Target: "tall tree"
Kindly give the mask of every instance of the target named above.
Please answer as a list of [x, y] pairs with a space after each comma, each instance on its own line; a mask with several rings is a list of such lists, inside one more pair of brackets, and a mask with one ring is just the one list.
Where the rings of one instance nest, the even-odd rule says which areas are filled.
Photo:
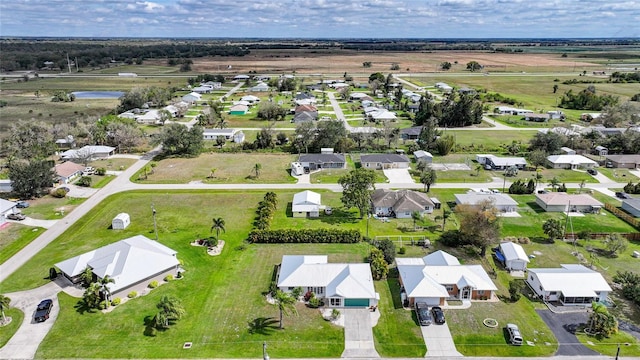
[[428, 166], [421, 172], [420, 177], [420, 181], [424, 186], [424, 191], [429, 192], [430, 190], [431, 185], [435, 183], [437, 179], [437, 175], [435, 170], [430, 166]]
[[27, 199], [40, 196], [46, 193], [49, 188], [56, 182], [57, 177], [55, 173], [52, 169], [53, 165], [49, 160], [34, 158], [29, 160], [13, 158], [8, 161], [8, 175], [12, 182], [12, 186], [13, 190], [19, 197]]
[[203, 128], [199, 126], [194, 126], [190, 129], [184, 125], [176, 123], [172, 123], [167, 126], [165, 126], [154, 142], [158, 144], [162, 144], [164, 152], [170, 155], [174, 155], [191, 157], [199, 155], [202, 150], [204, 145], [203, 132]]
[[258, 178], [260, 176], [260, 172], [262, 168], [262, 165], [260, 163], [256, 163], [254, 166], [254, 170], [256, 178]]
[[223, 218], [219, 217], [217, 218], [213, 218], [212, 220], [212, 224], [211, 231], [216, 231], [216, 239], [219, 240], [219, 235], [220, 231], [225, 232], [225, 221]]
[[106, 301], [107, 307], [107, 309], [110, 305], [111, 290], [109, 286], [109, 284], [111, 284], [115, 283], [115, 279], [114, 279], [108, 275], [105, 275], [104, 277], [100, 279], [99, 283], [101, 287], [101, 289], [100, 290]]
[[471, 61], [466, 64], [466, 69], [472, 72], [474, 72], [482, 69], [482, 65], [481, 65], [476, 61]]
[[310, 147], [315, 152], [319, 152], [323, 148], [336, 148], [341, 139], [345, 138], [347, 136], [347, 132], [343, 122], [341, 121], [334, 120], [330, 121], [324, 121], [318, 122], [317, 126], [316, 135]]
[[431, 117], [424, 122], [417, 141], [416, 141], [421, 150], [430, 150], [435, 148], [435, 144], [437, 140], [441, 134], [441, 131], [437, 129], [438, 123], [437, 118]]
[[4, 143], [6, 147], [3, 152], [6, 151], [6, 155], [11, 158], [14, 157], [19, 159], [32, 160], [30, 159], [38, 160], [46, 158], [53, 154], [56, 149], [55, 144], [55, 140], [50, 132], [50, 126], [43, 124], [45, 123], [26, 121], [16, 121], [10, 128]]
[[620, 252], [624, 252], [628, 247], [629, 241], [621, 235], [617, 233], [612, 234], [608, 235], [605, 241], [606, 248], [610, 256], [616, 256]]
[[460, 232], [466, 237], [471, 240], [472, 244], [480, 248], [480, 256], [485, 257], [487, 247], [494, 243], [499, 239], [500, 227], [498, 211], [491, 200], [483, 201], [476, 205], [458, 204], [455, 210], [459, 220], [460, 228]]
[[371, 269], [373, 280], [381, 280], [386, 278], [388, 274], [389, 270], [389, 264], [386, 262], [383, 251], [377, 248], [372, 248], [370, 254], [369, 261]]
[[316, 125], [312, 122], [302, 122], [296, 125], [295, 135], [295, 139], [294, 143], [299, 152], [309, 153], [309, 146], [314, 140], [316, 133]]
[[371, 194], [375, 187], [375, 171], [363, 168], [358, 168], [341, 177], [338, 181], [343, 189], [343, 193], [341, 199], [346, 208], [357, 207], [361, 218], [370, 211], [371, 203]]
[[283, 330], [283, 317], [285, 314], [288, 315], [293, 313], [297, 313], [295, 306], [296, 299], [291, 295], [280, 290], [276, 290], [275, 294], [274, 299], [279, 311], [279, 328]]
[[542, 228], [544, 233], [548, 236], [549, 242], [553, 242], [556, 239], [561, 237], [564, 229], [560, 220], [554, 219], [547, 219], [543, 224]]

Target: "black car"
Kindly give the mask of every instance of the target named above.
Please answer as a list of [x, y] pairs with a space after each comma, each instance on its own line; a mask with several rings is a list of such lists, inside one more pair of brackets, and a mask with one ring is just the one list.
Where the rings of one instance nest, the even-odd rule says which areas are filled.
[[432, 319], [431, 314], [428, 309], [428, 305], [426, 303], [422, 302], [416, 302], [415, 306], [417, 315], [418, 321], [421, 326], [427, 326], [431, 324], [432, 323]]
[[16, 207], [19, 208], [27, 208], [31, 205], [28, 202], [24, 201], [19, 201], [16, 203]]
[[598, 174], [597, 170], [593, 169], [589, 169], [588, 168], [587, 173], [591, 175], [596, 175]]
[[49, 315], [53, 306], [53, 301], [50, 299], [45, 299], [40, 302], [37, 307], [36, 312], [34, 316], [34, 320], [37, 322], [42, 322], [46, 321], [49, 317]]
[[621, 199], [629, 199], [630, 197], [627, 193], [623, 192], [617, 192], [616, 191], [615, 196]]
[[436, 307], [432, 307], [432, 311], [434, 320], [436, 324], [444, 324], [445, 322], [445, 316], [443, 310], [440, 308], [442, 307], [434, 306]]

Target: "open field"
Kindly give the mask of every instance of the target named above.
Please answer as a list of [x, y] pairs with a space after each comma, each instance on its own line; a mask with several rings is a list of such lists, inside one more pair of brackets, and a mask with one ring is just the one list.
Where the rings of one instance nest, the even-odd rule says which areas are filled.
[[12, 223], [5, 228], [1, 230], [2, 238], [0, 241], [0, 264], [2, 264], [27, 245], [43, 232], [43, 229], [39, 228], [34, 228], [16, 223]]

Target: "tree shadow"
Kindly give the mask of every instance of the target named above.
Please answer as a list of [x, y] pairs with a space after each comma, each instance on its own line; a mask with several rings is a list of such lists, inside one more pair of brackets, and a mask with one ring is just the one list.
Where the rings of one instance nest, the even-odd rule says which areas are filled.
[[248, 330], [250, 334], [270, 335], [279, 328], [279, 321], [271, 317], [267, 318], [263, 317], [260, 317], [248, 322]]
[[98, 311], [97, 310], [89, 306], [84, 300], [85, 299], [80, 299], [74, 306], [75, 310], [80, 314], [91, 313], [95, 313]]
[[155, 321], [155, 316], [148, 315], [144, 317], [143, 321], [145, 328], [143, 332], [144, 336], [152, 337], [156, 336], [158, 332], [163, 332], [167, 331], [170, 326], [175, 324], [175, 319], [169, 319], [167, 327], [157, 327]]

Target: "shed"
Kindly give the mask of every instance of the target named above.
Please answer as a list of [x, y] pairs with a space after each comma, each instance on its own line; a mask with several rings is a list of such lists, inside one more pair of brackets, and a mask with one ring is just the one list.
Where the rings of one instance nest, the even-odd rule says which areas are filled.
[[499, 253], [503, 255], [505, 267], [510, 270], [526, 271], [529, 260], [524, 250], [521, 245], [511, 242], [502, 242], [499, 247]]
[[129, 226], [130, 222], [130, 217], [128, 213], [120, 213], [113, 218], [112, 223], [112, 229], [117, 230], [123, 230]]

